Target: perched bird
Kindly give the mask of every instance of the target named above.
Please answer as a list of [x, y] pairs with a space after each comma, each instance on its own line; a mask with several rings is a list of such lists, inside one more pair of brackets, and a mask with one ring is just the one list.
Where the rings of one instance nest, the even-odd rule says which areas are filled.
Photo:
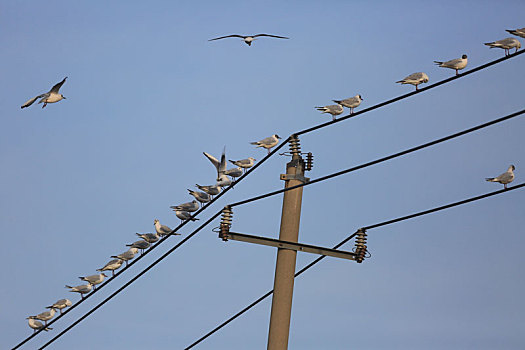
[[279, 139], [282, 139], [276, 134], [275, 134], [271, 136], [263, 139], [259, 141], [251, 142], [249, 143], [256, 146], [256, 148], [261, 147], [262, 147], [268, 150], [268, 155], [270, 152], [272, 147], [273, 147], [279, 143]]
[[257, 160], [252, 157], [248, 157], [250, 158], [233, 161], [235, 160], [229, 160], [231, 163], [239, 167], [243, 168], [243, 169], [245, 173], [247, 169], [253, 167], [255, 161]]
[[114, 259], [110, 261], [105, 265], [105, 266], [99, 269], [96, 270], [99, 271], [106, 271], [111, 270], [112, 272], [112, 276], [114, 276], [114, 270], [118, 269], [122, 266], [123, 260], [119, 259]]
[[337, 120], [336, 119], [335, 116], [338, 115], [342, 114], [344, 111], [344, 107], [339, 104], [335, 104], [337, 105], [331, 105], [319, 107], [315, 107], [317, 110], [323, 113], [327, 113], [332, 115], [333, 121]]
[[103, 282], [104, 278], [108, 276], [103, 273], [101, 273], [99, 274], [87, 276], [83, 276], [79, 277], [79, 279], [80, 279], [91, 284], [92, 285], [94, 290], [96, 290], [96, 285], [97, 285]]
[[426, 83], [429, 81], [429, 77], [425, 73], [421, 72], [417, 72], [410, 75], [401, 80], [396, 82], [397, 83], [414, 85], [416, 88], [416, 92], [418, 89], [418, 85], [422, 83]]
[[441, 67], [453, 69], [456, 71], [456, 75], [459, 75], [458, 70], [464, 69], [467, 65], [468, 61], [467, 60], [467, 55], [465, 54], [461, 56], [463, 57], [444, 62], [440, 61], [434, 61], [434, 63]]
[[188, 220], [195, 221], [200, 219], [192, 217], [190, 213], [186, 211], [176, 210], [174, 210], [176, 215], [181, 221], [181, 223], [186, 220]]
[[235, 179], [236, 178], [242, 176], [243, 172], [242, 168], [241, 167], [238, 167], [234, 168], [226, 170], [225, 174]]
[[176, 206], [170, 206], [171, 209], [180, 210], [182, 211], [193, 212], [197, 211], [199, 208], [199, 203], [195, 200], [194, 200], [191, 202], [184, 203]]
[[177, 233], [171, 233], [172, 231], [172, 229], [167, 226], [163, 225], [160, 224], [159, 220], [155, 219], [154, 221], [154, 225], [156, 230], [156, 232], [159, 236], [172, 235], [181, 235]]
[[211, 196], [208, 194], [204, 192], [189, 190], [191, 189], [186, 189], [188, 190], [190, 195], [192, 195], [195, 199], [201, 203], [206, 203], [211, 201]]
[[156, 242], [159, 240], [159, 236], [156, 232], [155, 234], [151, 233], [139, 234], [141, 233], [136, 233], [136, 235], [143, 239], [147, 242], [151, 244]]
[[232, 182], [228, 176], [224, 174], [221, 174], [217, 179], [216, 186], [223, 187], [231, 186]]
[[59, 313], [62, 314], [62, 309], [63, 309], [72, 305], [72, 302], [68, 299], [60, 299], [52, 305], [47, 307], [48, 308], [52, 308], [57, 309], [61, 312]]
[[25, 318], [29, 320], [28, 323], [29, 327], [33, 329], [34, 330], [34, 334], [37, 330], [43, 329], [44, 331], [48, 331], [54, 329], [43, 325], [40, 321], [39, 321], [35, 319], [35, 316], [28, 316], [30, 317]]
[[62, 81], [54, 85], [49, 92], [39, 95], [31, 99], [24, 103], [21, 107], [22, 109], [31, 105], [38, 99], [42, 99], [37, 103], [44, 103], [42, 107], [43, 109], [49, 103], [54, 103], [67, 98], [60, 94], [59, 90], [66, 80], [67, 78], [66, 76]]
[[76, 292], [80, 294], [82, 299], [84, 299], [84, 294], [90, 293], [92, 289], [92, 285], [89, 283], [85, 285], [81, 285], [73, 287], [68, 285], [64, 286], [67, 288], [70, 288], [70, 292]]
[[522, 29], [510, 30], [505, 30], [508, 32], [516, 36], [518, 36], [524, 38], [525, 38], [525, 28], [520, 28]]
[[350, 114], [353, 114], [353, 110], [360, 105], [363, 100], [362, 96], [359, 93], [358, 95], [342, 100], [333, 100], [333, 102], [334, 102], [345, 107], [350, 108]]
[[212, 41], [226, 38], [235, 37], [243, 39], [245, 43], [249, 46], [251, 46], [252, 42], [258, 37], [270, 37], [284, 39], [289, 39], [288, 37], [266, 34], [259, 34], [246, 36], [235, 34], [231, 34], [233, 35], [230, 35], [214, 38], [207, 41]]
[[511, 37], [488, 43], [483, 44], [492, 48], [501, 48], [505, 50], [505, 56], [508, 56], [510, 53], [510, 49], [515, 48], [515, 52], [516, 52], [521, 48], [521, 44], [519, 40], [518, 40], [514, 38]]
[[117, 258], [125, 261], [126, 263], [126, 267], [128, 264], [128, 260], [132, 260], [138, 252], [138, 250], [139, 249], [131, 247], [133, 248], [129, 248], [127, 251], [120, 254], [116, 256], [110, 256], [113, 258]]
[[486, 181], [493, 182], [498, 182], [502, 184], [503, 184], [505, 189], [507, 188], [507, 184], [511, 183], [514, 180], [515, 176], [513, 172], [515, 170], [515, 166], [514, 165], [510, 165], [506, 172], [499, 175], [499, 176], [492, 178], [486, 178]]
[[52, 307], [50, 307], [48, 311], [43, 312], [35, 316], [30, 316], [32, 317], [39, 320], [44, 321], [46, 326], [47, 326], [47, 321], [53, 318], [56, 312], [56, 310]]
[[144, 251], [144, 250], [150, 247], [150, 243], [145, 240], [138, 240], [140, 241], [136, 241], [131, 244], [127, 244], [126, 246], [139, 249], [142, 255]]
[[217, 185], [202, 186], [197, 184], [195, 186], [201, 190], [207, 193], [211, 196], [213, 196], [219, 194], [221, 190], [221, 186]]

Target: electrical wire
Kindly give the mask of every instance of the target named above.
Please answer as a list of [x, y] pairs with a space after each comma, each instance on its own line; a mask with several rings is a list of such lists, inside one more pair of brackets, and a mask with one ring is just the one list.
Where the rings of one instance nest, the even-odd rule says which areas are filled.
[[[525, 183], [520, 184], [500, 190], [473, 197], [423, 211], [371, 225], [363, 227], [363, 229], [368, 230], [396, 223], [432, 213], [468, 203], [486, 198], [503, 193], [518, 189], [524, 187]], [[272, 289], [260, 297], [237, 313], [191, 344], [185, 350], [191, 349], [218, 331], [262, 301], [272, 294], [274, 290]], [[327, 256], [322, 255], [295, 273], [294, 277], [297, 277], [315, 265]], [[357, 235], [357, 231], [334, 246], [332, 249], [337, 249]]]

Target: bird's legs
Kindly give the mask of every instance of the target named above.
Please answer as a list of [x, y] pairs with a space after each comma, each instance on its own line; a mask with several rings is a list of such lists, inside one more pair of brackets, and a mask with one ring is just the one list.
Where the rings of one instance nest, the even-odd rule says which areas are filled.
[[44, 102], [44, 105], [43, 103], [42, 110], [45, 106], [46, 108], [47, 102]]
[[504, 189], [507, 189], [507, 184], [504, 184]]
[[458, 70], [457, 68], [456, 70], [456, 76], [458, 76], [459, 75]]

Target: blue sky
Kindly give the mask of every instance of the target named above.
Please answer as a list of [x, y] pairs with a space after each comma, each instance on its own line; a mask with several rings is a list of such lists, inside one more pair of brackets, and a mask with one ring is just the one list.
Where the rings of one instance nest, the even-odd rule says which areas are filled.
[[[361, 109], [414, 89], [393, 83], [414, 72], [425, 71], [433, 83], [455, 74], [432, 63], [468, 54], [470, 68], [503, 56], [503, 50], [486, 48], [483, 43], [509, 37], [505, 30], [524, 27], [525, 2], [515, 1], [414, 2], [316, 1], [265, 2], [119, 1], [108, 3], [50, 1], [43, 6], [27, 0], [0, 3], [2, 57], [0, 93], [0, 230], [5, 241], [1, 248], [0, 348], [12, 347], [32, 332], [24, 319], [60, 298], [79, 299], [63, 287], [80, 282], [77, 277], [91, 274], [136, 239], [134, 232], [152, 232], [154, 218], [173, 227], [179, 222], [168, 206], [191, 200], [186, 188], [214, 182], [214, 169], [201, 152], [219, 155], [225, 145], [228, 159], [261, 158], [266, 154], [248, 143], [276, 133], [285, 138], [295, 131], [329, 120], [313, 108], [360, 93], [364, 99]], [[517, 349], [523, 346], [524, 281], [522, 277], [525, 194], [518, 190], [450, 210], [369, 231], [369, 247], [373, 257], [360, 264], [329, 257], [296, 280], [289, 349]], [[217, 221], [52, 345], [52, 349], [179, 349], [188, 345], [273, 287], [275, 249], [234, 242], [222, 243], [211, 230]], [[300, 241], [330, 247], [360, 227], [498, 189], [502, 186], [483, 181], [516, 165], [516, 183], [522, 183], [525, 122], [521, 116], [460, 138], [304, 189]], [[524, 55], [383, 108], [301, 137], [302, 150], [314, 152], [315, 164], [308, 177], [315, 178], [378, 158], [523, 109]], [[266, 346], [271, 299], [267, 300], [200, 345], [198, 349], [258, 349]], [[285, 172], [286, 157], [275, 156], [201, 215], [201, 222], [228, 203], [283, 187], [278, 174]], [[235, 208], [233, 227], [236, 231], [278, 237], [282, 199], [281, 195]], [[37, 348], [95, 305], [180, 240], [173, 237], [56, 324], [54, 331], [36, 337], [25, 349]], [[69, 76], [61, 91], [68, 99], [41, 109], [39, 104], [21, 111], [20, 104]], [[290, 40], [262, 38], [249, 47], [237, 39], [208, 42], [209, 38], [231, 34], [267, 33], [288, 36]], [[316, 257], [298, 254], [298, 269]], [[179, 232], [184, 236], [198, 226], [192, 223]]]

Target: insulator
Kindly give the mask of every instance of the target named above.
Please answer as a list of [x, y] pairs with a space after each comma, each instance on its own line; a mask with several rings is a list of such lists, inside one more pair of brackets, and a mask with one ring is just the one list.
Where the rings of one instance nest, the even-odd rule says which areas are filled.
[[357, 234], [355, 246], [356, 262], [361, 263], [364, 259], [367, 252], [367, 244], [366, 246], [367, 239], [367, 235], [365, 230], [361, 228], [357, 232]]
[[292, 154], [292, 156], [301, 154], [300, 153], [300, 149], [301, 151], [299, 139], [296, 135], [292, 135], [289, 142], [290, 151]]
[[306, 165], [305, 169], [306, 171], [310, 171], [312, 169], [313, 165], [313, 154], [310, 152], [308, 152], [306, 158]]
[[228, 240], [228, 236], [229, 230], [232, 224], [233, 212], [230, 206], [225, 206], [223, 210], [222, 211], [222, 215], [219, 232], [219, 237], [226, 241]]

